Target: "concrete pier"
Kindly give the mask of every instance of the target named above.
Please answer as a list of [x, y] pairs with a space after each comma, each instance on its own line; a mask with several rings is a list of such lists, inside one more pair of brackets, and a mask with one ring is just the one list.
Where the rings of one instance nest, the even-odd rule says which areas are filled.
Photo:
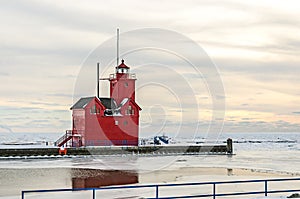
[[[89, 147], [71, 148], [67, 148], [67, 155], [129, 155], [186, 155], [209, 154], [220, 154], [224, 155], [228, 154], [232, 154], [232, 141], [227, 141], [227, 145], [198, 145], [184, 146], [168, 145], [160, 146], [162, 145], [148, 146], [107, 146]], [[32, 148], [14, 149], [8, 148], [10, 149], [0, 149], [0, 157], [30, 156], [59, 156], [59, 148]]]

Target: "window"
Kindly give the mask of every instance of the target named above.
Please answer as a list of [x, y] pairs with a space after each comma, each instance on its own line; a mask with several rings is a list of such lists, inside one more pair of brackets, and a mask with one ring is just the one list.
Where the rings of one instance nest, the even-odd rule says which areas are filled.
[[115, 125], [118, 125], [118, 121], [115, 121]]
[[126, 87], [128, 87], [128, 82], [125, 82], [124, 85]]
[[134, 110], [131, 105], [129, 105], [126, 111], [126, 115], [134, 115]]
[[93, 105], [90, 110], [90, 113], [93, 114], [100, 114], [100, 108], [99, 108], [95, 105]]

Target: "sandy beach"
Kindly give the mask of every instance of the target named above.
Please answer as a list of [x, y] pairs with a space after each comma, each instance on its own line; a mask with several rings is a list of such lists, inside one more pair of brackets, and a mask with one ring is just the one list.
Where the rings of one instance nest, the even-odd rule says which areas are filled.
[[[6, 169], [1, 169], [1, 198], [19, 198], [20, 190], [43, 189], [74, 188], [80, 188], [82, 187], [74, 187], [77, 181], [77, 186], [81, 179], [96, 178], [102, 182], [109, 178], [113, 178], [117, 179], [124, 178], [123, 184], [159, 184], [172, 183], [195, 182], [225, 181], [236, 180], [242, 180], [280, 178], [292, 177], [295, 175], [279, 173], [272, 173], [250, 169], [209, 168], [191, 167], [183, 167], [176, 169], [155, 171], [151, 172], [143, 172], [139, 173], [129, 172], [93, 170], [93, 176], [88, 176], [89, 169], [76, 169], [76, 175], [72, 168], [44, 168]], [[99, 198], [110, 198], [153, 197], [154, 190], [149, 188], [141, 190], [130, 190], [108, 191], [98, 191]], [[193, 186], [185, 188], [164, 188], [160, 190], [161, 196], [180, 195], [206, 194], [210, 193], [211, 185], [206, 185], [202, 186]], [[245, 184], [243, 185], [225, 185], [220, 187], [218, 191], [225, 193], [231, 192], [234, 188], [234, 191], [258, 190], [262, 190], [262, 184]], [[284, 188], [290, 189], [299, 187], [299, 184], [284, 183], [278, 183], [273, 185], [273, 189]], [[82, 193], [63, 193], [64, 198], [80, 198], [91, 193], [80, 192]], [[25, 198], [53, 198], [54, 194], [27, 194]], [[136, 177], [137, 181], [131, 180]], [[5, 184], [3, 179], [7, 179]], [[252, 197], [242, 197], [245, 198], [254, 198]], [[89, 186], [95, 185], [95, 182]]]

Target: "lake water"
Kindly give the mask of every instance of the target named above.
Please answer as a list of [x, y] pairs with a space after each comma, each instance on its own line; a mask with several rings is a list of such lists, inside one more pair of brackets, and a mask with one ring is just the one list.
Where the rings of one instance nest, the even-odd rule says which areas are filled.
[[[21, 190], [36, 189], [95, 187], [110, 185], [141, 183], [193, 182], [206, 181], [240, 179], [262, 179], [274, 177], [300, 176], [300, 133], [269, 133], [241, 134], [236, 133], [234, 134], [222, 134], [216, 142], [223, 143], [228, 138], [232, 138], [234, 142], [234, 152], [236, 155], [229, 156], [225, 155], [206, 155], [184, 156], [150, 156], [144, 157], [135, 155], [121, 156], [103, 156], [81, 157], [50, 159], [22, 159], [16, 160], [0, 159], [0, 197], [6, 198], [9, 196], [19, 196]], [[0, 136], [0, 148], [15, 147], [48, 147], [45, 143], [52, 143], [61, 135], [57, 134], [25, 134], [17, 133], [13, 134], [3, 133]], [[185, 138], [176, 138], [176, 142], [187, 143], [191, 142], [191, 139]], [[205, 141], [205, 136], [200, 136], [195, 139], [198, 141]], [[25, 144], [34, 144], [32, 145], [10, 145], [13, 144]], [[231, 171], [230, 175], [226, 172]]]

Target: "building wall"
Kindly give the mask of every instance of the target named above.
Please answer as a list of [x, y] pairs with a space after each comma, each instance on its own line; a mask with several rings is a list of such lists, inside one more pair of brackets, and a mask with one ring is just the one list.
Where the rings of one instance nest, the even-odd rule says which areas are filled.
[[[94, 146], [117, 145], [134, 145], [134, 146], [138, 145], [139, 118], [139, 113], [137, 109], [134, 104], [130, 103], [126, 106], [124, 106], [121, 112], [124, 116], [104, 116], [104, 110], [99, 104], [95, 103], [90, 103], [85, 109], [85, 131], [82, 135], [84, 136], [83, 145], [88, 146]], [[135, 115], [126, 115], [126, 110], [129, 105], [133, 107]], [[91, 109], [94, 105], [101, 110], [99, 113], [91, 113]]]
[[130, 98], [133, 100], [135, 100], [135, 79], [129, 79], [119, 78], [121, 79], [116, 79], [110, 80], [110, 97], [115, 99], [118, 105], [124, 98]]
[[[73, 125], [73, 134], [77, 134], [81, 135], [83, 139], [81, 141], [84, 146], [85, 129], [86, 125], [85, 118], [85, 110], [83, 109], [75, 109], [72, 111]], [[77, 142], [72, 144], [79, 147], [79, 140], [73, 140], [73, 142]]]

